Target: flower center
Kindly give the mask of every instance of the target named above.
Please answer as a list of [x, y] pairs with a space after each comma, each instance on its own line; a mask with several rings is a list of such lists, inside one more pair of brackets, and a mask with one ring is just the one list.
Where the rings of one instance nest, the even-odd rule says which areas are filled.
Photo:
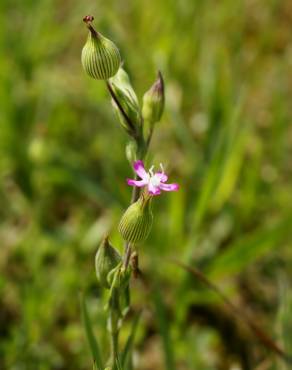
[[159, 177], [155, 175], [154, 175], [152, 176], [151, 176], [149, 181], [154, 187], [158, 187], [159, 186], [161, 182]]
[[[153, 170], [154, 170], [154, 166], [152, 166], [149, 170], [147, 174], [148, 176], [148, 183], [155, 187], [159, 187], [161, 183], [161, 177], [156, 174]], [[163, 173], [164, 173], [164, 169], [161, 163], [160, 165], [162, 172]]]

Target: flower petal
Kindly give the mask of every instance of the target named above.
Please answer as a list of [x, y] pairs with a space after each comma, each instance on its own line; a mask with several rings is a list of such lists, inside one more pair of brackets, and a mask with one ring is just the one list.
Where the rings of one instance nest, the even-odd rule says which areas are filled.
[[148, 179], [149, 176], [144, 167], [144, 165], [143, 161], [139, 160], [135, 162], [133, 166], [136, 173], [140, 178], [144, 179]]
[[179, 185], [175, 183], [171, 184], [160, 184], [160, 186], [159, 186], [161, 190], [168, 191], [177, 191], [179, 189]]
[[157, 186], [155, 186], [151, 183], [149, 183], [148, 186], [148, 192], [153, 195], [157, 195], [161, 194], [160, 188]]
[[127, 179], [127, 184], [131, 186], [142, 187], [146, 185], [148, 183], [144, 180], [139, 180]]
[[157, 176], [161, 182], [166, 182], [168, 179], [168, 177], [165, 173], [161, 172], [157, 172], [156, 171], [155, 176]]

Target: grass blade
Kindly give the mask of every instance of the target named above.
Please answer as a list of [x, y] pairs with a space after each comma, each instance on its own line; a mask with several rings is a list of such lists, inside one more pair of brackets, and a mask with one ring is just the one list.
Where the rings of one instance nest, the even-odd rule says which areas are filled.
[[153, 297], [156, 310], [157, 318], [159, 327], [159, 331], [162, 338], [162, 342], [163, 346], [165, 361], [165, 368], [168, 370], [175, 370], [174, 352], [172, 342], [170, 337], [169, 328], [169, 322], [168, 322], [164, 303], [162, 297], [158, 288], [153, 288]]
[[133, 322], [130, 334], [127, 341], [123, 353], [122, 351], [121, 360], [121, 365], [124, 367], [126, 367], [128, 360], [130, 354], [132, 349], [135, 336], [137, 327], [140, 319], [141, 313], [140, 311], [136, 316]]
[[233, 314], [235, 317], [248, 327], [251, 331], [264, 346], [276, 354], [288, 363], [292, 365], [292, 356], [288, 354], [274, 342], [274, 340], [253, 321], [246, 313], [243, 309], [237, 306], [222, 292], [220, 288], [211, 281], [199, 270], [178, 261], [172, 261], [189, 273], [207, 287], [218, 295]]
[[126, 368], [120, 363], [122, 362], [118, 359], [120, 358], [116, 358], [115, 363], [114, 370], [123, 370]]
[[214, 278], [222, 277], [224, 276], [241, 272], [245, 267], [254, 262], [259, 258], [278, 246], [286, 238], [290, 236], [290, 226], [292, 222], [292, 215], [290, 214], [281, 220], [275, 225], [268, 227], [270, 228], [265, 227], [250, 235], [246, 236], [237, 242], [217, 257], [210, 265], [208, 269], [208, 276]]
[[97, 370], [103, 370], [103, 365], [101, 356], [99, 346], [94, 334], [91, 321], [84, 296], [82, 294], [81, 299], [81, 309], [83, 321], [84, 326], [87, 338], [91, 351], [94, 362], [96, 364]]

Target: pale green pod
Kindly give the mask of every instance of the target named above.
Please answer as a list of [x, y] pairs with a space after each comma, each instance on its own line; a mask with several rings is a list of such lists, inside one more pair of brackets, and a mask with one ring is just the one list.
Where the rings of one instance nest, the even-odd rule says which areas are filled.
[[[133, 88], [128, 75], [126, 71], [121, 67], [113, 78], [110, 79], [110, 84], [112, 89], [120, 104], [120, 107], [117, 106], [116, 102], [112, 99], [113, 106], [117, 113], [121, 124], [126, 131], [132, 136], [137, 131], [139, 126], [141, 126], [141, 112], [137, 96]], [[126, 115], [135, 127], [129, 126], [129, 123], [121, 113], [120, 108], [124, 111]]]
[[98, 32], [96, 32], [93, 28], [89, 28], [89, 33], [87, 41], [83, 48], [81, 57], [82, 65], [87, 74], [91, 77], [100, 80], [106, 80], [114, 76], [117, 72], [120, 66], [121, 62], [121, 57], [118, 49], [114, 43], [110, 40], [106, 38]]
[[116, 268], [121, 261], [121, 257], [117, 250], [110, 244], [107, 236], [102, 242], [97, 251], [95, 258], [95, 267], [97, 279], [102, 287], [109, 289], [110, 288], [109, 275], [112, 270]]
[[125, 241], [133, 244], [144, 241], [147, 237], [151, 229], [153, 218], [150, 200], [152, 199], [148, 197], [147, 198], [142, 195], [140, 198], [127, 209], [121, 219], [119, 226], [119, 231]]

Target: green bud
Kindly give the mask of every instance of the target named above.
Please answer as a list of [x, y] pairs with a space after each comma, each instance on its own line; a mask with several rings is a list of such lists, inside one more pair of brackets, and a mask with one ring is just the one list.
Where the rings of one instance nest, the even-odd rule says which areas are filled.
[[142, 241], [146, 239], [150, 231], [152, 225], [153, 217], [151, 209], [151, 199], [149, 196], [141, 195], [141, 197], [127, 209], [121, 219], [119, 226], [119, 231], [123, 238], [125, 240], [131, 243], [137, 243]]
[[164, 103], [165, 99], [164, 92], [164, 82], [161, 74], [159, 71], [158, 77], [156, 81], [147, 92], [143, 95], [143, 102], [142, 113], [143, 119], [151, 125], [152, 125], [160, 120], [164, 109]]
[[119, 51], [115, 44], [110, 40], [106, 38], [98, 32], [94, 30], [91, 24], [94, 18], [90, 16], [86, 16], [83, 20], [87, 25], [89, 32], [87, 41], [82, 51], [81, 59], [83, 67], [87, 74], [91, 77], [100, 80], [106, 80], [115, 75], [119, 68], [121, 63], [121, 59]]
[[[123, 127], [129, 134], [133, 135], [137, 132], [137, 128], [141, 125], [141, 113], [137, 96], [132, 86], [128, 75], [123, 68], [120, 68], [118, 72], [114, 77], [110, 79], [110, 85], [120, 105], [120, 108], [114, 100], [112, 100], [113, 106], [118, 115], [120, 122]], [[125, 114], [129, 119], [130, 120], [125, 119]], [[131, 121], [132, 125], [128, 123]]]
[[102, 242], [96, 254], [95, 261], [96, 276], [101, 286], [108, 289], [110, 288], [110, 282], [108, 277], [112, 270], [114, 270], [121, 261], [121, 257], [117, 250], [109, 243], [108, 236]]

